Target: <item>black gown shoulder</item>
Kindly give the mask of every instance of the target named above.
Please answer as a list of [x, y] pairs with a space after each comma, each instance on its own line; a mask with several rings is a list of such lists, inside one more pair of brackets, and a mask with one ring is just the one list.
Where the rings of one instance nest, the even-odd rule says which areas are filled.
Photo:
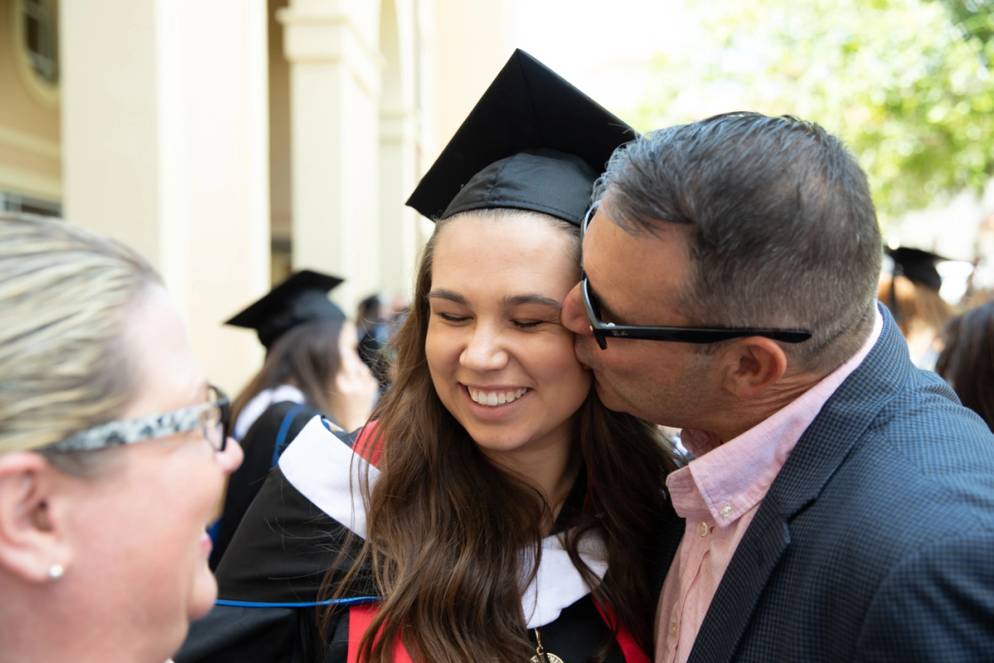
[[210, 559], [210, 569], [216, 569], [246, 511], [260, 489], [269, 473], [276, 465], [282, 452], [309, 420], [321, 413], [308, 404], [283, 401], [269, 406], [250, 427], [241, 442], [244, 454], [243, 463], [230, 477]]

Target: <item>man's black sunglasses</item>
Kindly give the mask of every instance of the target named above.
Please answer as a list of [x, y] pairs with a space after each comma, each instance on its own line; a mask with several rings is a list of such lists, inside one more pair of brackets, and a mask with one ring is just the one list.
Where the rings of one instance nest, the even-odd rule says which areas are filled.
[[[702, 344], [718, 342], [736, 338], [759, 336], [787, 343], [798, 343], [808, 340], [812, 332], [802, 329], [736, 328], [718, 327], [687, 327], [644, 325], [623, 325], [603, 321], [600, 316], [600, 303], [585, 272], [581, 270], [581, 291], [590, 328], [600, 348], [607, 349], [607, 337], [629, 338], [634, 339]], [[585, 235], [589, 224], [597, 209], [596, 204], [588, 210], [580, 229], [581, 244]]]

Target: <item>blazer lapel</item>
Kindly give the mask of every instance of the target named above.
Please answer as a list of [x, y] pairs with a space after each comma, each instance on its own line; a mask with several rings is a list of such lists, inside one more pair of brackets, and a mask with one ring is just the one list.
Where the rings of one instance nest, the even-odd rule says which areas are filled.
[[880, 410], [897, 392], [897, 386], [905, 381], [912, 369], [904, 342], [889, 312], [878, 305], [884, 320], [880, 338], [862, 363], [839, 387], [801, 438], [772, 485], [734, 554], [713, 598], [687, 663], [722, 663], [731, 660], [750, 621], [754, 610], [774, 570], [791, 543], [790, 522], [800, 511], [813, 502]]

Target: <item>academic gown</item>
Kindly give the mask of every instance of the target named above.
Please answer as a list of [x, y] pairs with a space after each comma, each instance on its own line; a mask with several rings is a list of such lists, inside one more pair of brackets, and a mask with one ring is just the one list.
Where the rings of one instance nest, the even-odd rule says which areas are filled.
[[[341, 433], [332, 434], [333, 424], [315, 416], [282, 455], [243, 520], [217, 570], [220, 599], [209, 615], [194, 623], [175, 663], [211, 662], [352, 663], [361, 633], [350, 633], [350, 623], [378, 602], [370, 573], [361, 574], [348, 589], [324, 638], [319, 633], [316, 616], [332, 600], [317, 601], [327, 570], [347, 541], [360, 546], [359, 536], [365, 533], [365, 514], [356, 489], [358, 476], [365, 475], [364, 461], [351, 453], [352, 439]], [[543, 555], [536, 577], [521, 598], [532, 642], [534, 627], [539, 629], [545, 651], [557, 655], [566, 663], [583, 663], [607, 644], [607, 663], [649, 663], [649, 659], [623, 628], [616, 639], [555, 535], [543, 540]], [[599, 540], [585, 540], [581, 552], [592, 570], [602, 578], [608, 566]], [[374, 465], [368, 469], [371, 483], [378, 472]], [[343, 576], [348, 562], [333, 570]]]
[[283, 401], [270, 404], [248, 429], [241, 441], [244, 453], [243, 463], [230, 477], [221, 515], [217, 523], [210, 560], [210, 568], [215, 569], [228, 546], [242, 518], [284, 450], [310, 419], [319, 414], [318, 410], [307, 404], [290, 401]]

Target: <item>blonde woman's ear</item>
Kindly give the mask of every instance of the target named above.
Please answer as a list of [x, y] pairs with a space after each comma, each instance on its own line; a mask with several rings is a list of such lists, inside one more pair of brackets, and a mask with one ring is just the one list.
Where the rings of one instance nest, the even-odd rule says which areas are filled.
[[28, 452], [14, 452], [0, 455], [0, 570], [28, 582], [50, 583], [62, 577], [69, 565], [69, 552], [58, 517], [52, 512], [53, 489], [56, 485], [54, 471], [40, 454]]

